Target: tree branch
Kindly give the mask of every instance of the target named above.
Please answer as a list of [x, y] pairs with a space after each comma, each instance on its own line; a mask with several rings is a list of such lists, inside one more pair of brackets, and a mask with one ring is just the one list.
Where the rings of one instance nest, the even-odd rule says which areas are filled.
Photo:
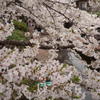
[[91, 44], [93, 44], [93, 42], [91, 42], [86, 33], [80, 28], [79, 28], [81, 32], [85, 34], [87, 39], [88, 39]]
[[[57, 46], [56, 49], [66, 49], [71, 48], [71, 49], [75, 47], [74, 45], [69, 45], [65, 46]], [[44, 45], [40, 45], [40, 49], [54, 49], [53, 46]]]
[[56, 29], [56, 25], [55, 22], [54, 17], [49, 10], [47, 6], [45, 6], [47, 10], [51, 16], [54, 22], [55, 29]]
[[73, 22], [66, 16], [64, 16], [66, 15], [61, 12], [51, 7], [45, 3], [42, 4], [47, 7], [48, 7], [48, 8], [53, 10], [63, 16], [67, 19], [70, 21], [68, 22]]
[[5, 41], [0, 41], [0, 45], [15, 45], [19, 46], [17, 45], [22, 46], [32, 46], [36, 44], [33, 43], [21, 41], [17, 41], [9, 40], [3, 40]]
[[[36, 44], [34, 43], [26, 42], [22, 41], [18, 41], [8, 40], [3, 40], [5, 41], [0, 41], [0, 45], [4, 45], [3, 46], [7, 45], [11, 45], [24, 46], [32, 46]], [[61, 49], [74, 48], [74, 45], [60, 46], [58, 45], [57, 47], [56, 45], [56, 49]], [[40, 44], [40, 49], [54, 49], [54, 47], [52, 46], [44, 45]]]
[[38, 17], [39, 16], [37, 16], [32, 12], [33, 11], [29, 9], [24, 7], [23, 5], [22, 7], [22, 2], [18, 1], [20, 0], [14, 0], [16, 1], [7, 2], [7, 7], [11, 5], [12, 4], [16, 4], [16, 5], [21, 7], [26, 10], [30, 12], [30, 14], [33, 14], [36, 18], [40, 20]]

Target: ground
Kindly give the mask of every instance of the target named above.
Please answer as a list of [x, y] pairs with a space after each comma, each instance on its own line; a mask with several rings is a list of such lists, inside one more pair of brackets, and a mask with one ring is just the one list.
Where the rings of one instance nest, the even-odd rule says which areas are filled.
[[[39, 61], [46, 61], [49, 57], [50, 55], [48, 51], [49, 50], [39, 49], [39, 53], [33, 58], [35, 58]], [[45, 35], [40, 33], [38, 39], [39, 40], [44, 37], [45, 37], [49, 38], [50, 36], [49, 35]], [[28, 26], [28, 31], [32, 34], [34, 29], [34, 26]], [[33, 35], [31, 35], [31, 36], [32, 36]]]

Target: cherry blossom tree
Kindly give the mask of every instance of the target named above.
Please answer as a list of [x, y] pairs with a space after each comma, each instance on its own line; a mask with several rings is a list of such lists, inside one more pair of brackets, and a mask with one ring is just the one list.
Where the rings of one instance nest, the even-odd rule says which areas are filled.
[[[98, 27], [100, 27], [100, 22], [99, 24], [100, 19], [95, 15], [90, 14], [85, 11], [81, 11], [81, 10], [75, 8], [75, 2], [71, 4], [71, 1], [65, 0], [10, 0], [1, 0], [0, 3], [1, 6], [0, 11], [1, 19], [2, 17], [0, 24], [0, 45], [1, 45], [6, 41], [6, 37], [11, 36], [14, 29], [13, 20], [17, 20], [17, 16], [19, 16], [23, 15], [35, 20], [36, 23], [42, 26], [45, 31], [45, 32], [49, 33], [51, 39], [43, 38], [39, 40], [35, 38], [34, 39], [30, 39], [30, 43], [26, 43], [28, 44], [26, 46], [24, 42], [25, 48], [22, 50], [18, 50], [20, 49], [16, 46], [13, 50], [12, 48], [8, 48], [3, 44], [3, 46], [1, 46], [0, 53], [0, 99], [9, 100], [13, 98], [17, 100], [24, 96], [28, 99], [41, 100], [53, 100], [59, 98], [70, 100], [83, 100], [85, 99], [85, 95], [86, 94], [81, 91], [81, 87], [82, 85], [91, 91], [91, 93], [94, 99], [99, 100], [100, 96], [100, 72], [98, 71], [100, 68], [100, 60], [99, 62], [100, 56], [100, 46], [99, 42], [95, 37], [96, 34], [100, 34], [97, 30]], [[83, 73], [78, 72], [76, 68], [73, 66], [63, 63], [59, 63], [59, 61], [54, 59], [58, 56], [57, 52], [59, 49], [63, 49], [64, 48], [69, 48], [79, 56], [76, 52], [76, 51], [80, 52], [88, 57], [92, 57], [96, 60], [91, 62], [91, 68], [93, 69], [88, 68], [83, 71]], [[44, 62], [42, 61], [38, 61], [33, 59], [38, 53], [39, 48], [43, 46], [47, 48], [50, 48], [49, 52], [51, 56], [50, 55], [49, 59]], [[33, 37], [37, 37], [38, 35], [36, 33], [32, 33]], [[25, 33], [27, 37], [30, 33]], [[10, 41], [5, 43], [10, 44]], [[90, 65], [89, 65], [85, 63], [88, 67], [90, 66]], [[21, 41], [20, 44], [24, 44]], [[50, 84], [47, 83], [50, 82]]]

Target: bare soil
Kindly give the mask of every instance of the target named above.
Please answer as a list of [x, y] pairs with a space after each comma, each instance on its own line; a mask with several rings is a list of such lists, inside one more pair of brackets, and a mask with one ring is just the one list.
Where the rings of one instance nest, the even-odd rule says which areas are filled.
[[[39, 53], [33, 58], [35, 58], [39, 61], [46, 61], [49, 57], [50, 55], [48, 51], [49, 50], [39, 49]], [[49, 35], [41, 34], [40, 32], [38, 39], [38, 40], [44, 37], [50, 38], [49, 37]], [[33, 26], [30, 27], [29, 25], [28, 30], [30, 33], [31, 34], [33, 33], [34, 27], [35, 26], [31, 27]], [[31, 35], [31, 36], [32, 36], [33, 35]]]

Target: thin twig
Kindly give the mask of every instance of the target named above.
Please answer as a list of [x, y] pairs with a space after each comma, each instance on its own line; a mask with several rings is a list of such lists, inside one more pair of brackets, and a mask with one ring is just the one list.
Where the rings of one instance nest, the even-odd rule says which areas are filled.
[[86, 36], [86, 37], [89, 41], [92, 45], [94, 43], [92, 42], [91, 42], [86, 33], [80, 28], [79, 28], [81, 32], [83, 32]]
[[68, 22], [73, 22], [66, 16], [64, 16], [66, 15], [61, 12], [51, 7], [45, 3], [42, 4], [47, 7], [48, 7], [48, 8], [53, 10], [63, 16], [67, 19], [70, 21]]
[[44, 5], [51, 16], [54, 22], [55, 30], [56, 28], [56, 26], [54, 18], [50, 11], [47, 7], [47, 6]]

